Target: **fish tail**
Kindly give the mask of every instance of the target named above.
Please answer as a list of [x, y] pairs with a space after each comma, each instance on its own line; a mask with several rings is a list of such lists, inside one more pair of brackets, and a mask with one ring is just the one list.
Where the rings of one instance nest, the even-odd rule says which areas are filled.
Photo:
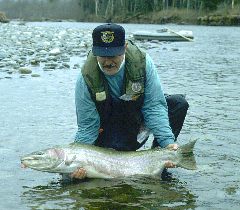
[[178, 153], [180, 154], [180, 160], [178, 164], [178, 166], [189, 170], [193, 170], [197, 169], [196, 165], [196, 161], [193, 153], [193, 149], [195, 144], [197, 140], [198, 139], [195, 139], [186, 144], [182, 146], [178, 149]]

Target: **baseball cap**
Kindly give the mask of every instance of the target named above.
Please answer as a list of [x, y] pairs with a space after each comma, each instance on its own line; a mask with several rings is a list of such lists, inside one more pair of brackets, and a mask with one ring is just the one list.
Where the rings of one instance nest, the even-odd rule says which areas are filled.
[[92, 36], [93, 40], [93, 44], [92, 51], [94, 56], [98, 56], [107, 57], [116, 56], [124, 54], [125, 46], [125, 31], [123, 27], [119, 25], [110, 23], [106, 24], [105, 24], [97, 26], [93, 31]]

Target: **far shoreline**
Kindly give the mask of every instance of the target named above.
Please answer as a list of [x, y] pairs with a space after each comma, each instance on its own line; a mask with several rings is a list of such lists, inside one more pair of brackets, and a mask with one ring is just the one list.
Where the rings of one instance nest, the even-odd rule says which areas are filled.
[[0, 23], [7, 23], [11, 21], [28, 22], [87, 22], [106, 23], [113, 22], [117, 23], [147, 24], [159, 24], [163, 25], [165, 24], [188, 25], [193, 25], [216, 26], [240, 26], [240, 14], [234, 13], [222, 14], [218, 12], [210, 14], [197, 14], [193, 11], [177, 10], [170, 10], [167, 12], [158, 12], [145, 14], [139, 13], [135, 15], [131, 16], [118, 16], [106, 17], [91, 15], [86, 16], [82, 18], [68, 18], [54, 17], [52, 14], [52, 17], [24, 17], [20, 18], [12, 17], [7, 17], [5, 13], [0, 11]]
[[196, 21], [192, 21], [188, 22], [184, 21], [123, 21], [115, 20], [117, 21], [101, 20], [90, 20], [92, 21], [87, 20], [83, 20], [63, 19], [52, 19], [48, 18], [34, 19], [7, 19], [9, 20], [1, 23], [16, 22], [83, 22], [88, 23], [86, 22], [95, 23], [107, 23], [111, 22], [127, 24], [159, 24], [163, 25], [167, 24], [184, 25], [193, 25], [214, 26], [240, 26], [240, 16], [202, 16], [204, 17], [199, 17]]

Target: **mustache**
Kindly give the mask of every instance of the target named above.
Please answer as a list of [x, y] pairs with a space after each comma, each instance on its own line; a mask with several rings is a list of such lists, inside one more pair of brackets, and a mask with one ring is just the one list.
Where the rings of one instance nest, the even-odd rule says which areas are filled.
[[108, 64], [110, 65], [105, 65], [102, 67], [107, 68], [108, 68], [108, 69], [116, 67], [116, 65], [114, 64]]

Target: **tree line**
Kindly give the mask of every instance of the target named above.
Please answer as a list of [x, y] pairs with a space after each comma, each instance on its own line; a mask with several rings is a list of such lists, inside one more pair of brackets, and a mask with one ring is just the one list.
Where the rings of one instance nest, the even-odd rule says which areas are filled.
[[194, 11], [196, 14], [201, 13], [205, 13], [213, 11], [221, 7], [225, 7], [233, 9], [240, 4], [240, 0], [11, 0], [5, 1], [0, 1], [0, 10], [6, 13], [9, 18], [18, 18], [32, 20], [43, 18], [56, 19], [72, 19], [80, 21], [103, 20], [110, 20], [116, 17], [128, 18], [162, 11], [166, 12], [170, 10], [179, 10], [183, 9], [187, 11]]
[[89, 10], [91, 7], [91, 12], [95, 11], [95, 15], [111, 14], [112, 15], [119, 12], [136, 14], [137, 12], [144, 13], [153, 12], [171, 9], [175, 8], [178, 9], [192, 9], [196, 11], [210, 11], [215, 10], [221, 5], [229, 6], [233, 8], [235, 7], [235, 5], [240, 3], [240, 0], [93, 0], [87, 1], [89, 0], [84, 0], [80, 2], [89, 2]]

